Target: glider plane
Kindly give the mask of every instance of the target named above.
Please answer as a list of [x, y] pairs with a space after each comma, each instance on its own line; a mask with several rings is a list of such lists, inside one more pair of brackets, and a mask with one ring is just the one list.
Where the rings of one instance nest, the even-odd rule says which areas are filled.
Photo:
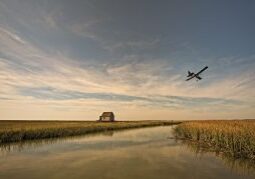
[[188, 71], [188, 75], [186, 81], [188, 81], [194, 78], [198, 79], [197, 80], [197, 81], [202, 79], [199, 75], [209, 67], [207, 66], [203, 68], [203, 69], [196, 73]]

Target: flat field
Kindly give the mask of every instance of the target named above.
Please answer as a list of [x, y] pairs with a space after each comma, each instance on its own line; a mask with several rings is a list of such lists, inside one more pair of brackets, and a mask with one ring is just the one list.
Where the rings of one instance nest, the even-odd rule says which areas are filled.
[[104, 131], [116, 130], [133, 128], [137, 128], [155, 126], [171, 125], [175, 124], [179, 124], [181, 122], [167, 121], [130, 121], [108, 122], [84, 121], [0, 121], [0, 143], [17, 142], [25, 140], [41, 139], [48, 138], [64, 137], [69, 136], [80, 135], [90, 133], [94, 133]]

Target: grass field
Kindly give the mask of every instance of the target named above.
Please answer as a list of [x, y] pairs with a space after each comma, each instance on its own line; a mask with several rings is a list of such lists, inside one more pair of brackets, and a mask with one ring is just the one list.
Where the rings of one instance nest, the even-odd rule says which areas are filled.
[[177, 137], [199, 142], [209, 147], [222, 152], [230, 155], [235, 158], [243, 158], [250, 159], [255, 161], [255, 120], [235, 120], [225, 121], [221, 120], [219, 121], [195, 121], [185, 122], [177, 126], [175, 130]]
[[0, 121], [0, 143], [17, 142], [25, 140], [41, 139], [48, 138], [64, 137], [69, 136], [79, 135], [104, 131], [116, 130], [125, 129], [145, 127], [156, 126], [171, 125], [180, 123], [181, 122], [165, 121], [139, 121], [105, 122], [98, 122], [92, 121], [94, 122], [84, 121]]

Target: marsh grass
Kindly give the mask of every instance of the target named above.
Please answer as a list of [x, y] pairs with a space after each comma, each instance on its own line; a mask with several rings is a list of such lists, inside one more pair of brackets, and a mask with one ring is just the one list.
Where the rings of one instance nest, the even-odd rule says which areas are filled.
[[0, 143], [18, 142], [26, 140], [31, 140], [51, 138], [63, 137], [79, 135], [94, 133], [108, 131], [125, 129], [145, 127], [156, 126], [171, 125], [176, 124], [179, 122], [167, 121], [137, 121], [105, 122], [101, 122], [79, 121], [0, 121]]
[[219, 157], [225, 166], [229, 168], [230, 170], [238, 173], [242, 175], [246, 175], [250, 173], [254, 173], [255, 171], [255, 161], [245, 158], [235, 158], [229, 155], [227, 155], [223, 152], [216, 150], [212, 146], [211, 148], [206, 145], [203, 143], [198, 142], [191, 140], [181, 140], [179, 141], [186, 146], [189, 150], [196, 154], [196, 157], [200, 158], [200, 157], [205, 155], [206, 153], [209, 157], [212, 153], [215, 156]]
[[222, 152], [232, 157], [237, 158], [249, 159], [255, 161], [255, 121], [249, 120], [237, 120], [225, 121], [222, 120], [218, 121], [195, 121], [185, 122], [179, 125], [175, 129], [176, 137], [189, 140], [196, 141], [201, 145], [202, 145], [219, 152]]

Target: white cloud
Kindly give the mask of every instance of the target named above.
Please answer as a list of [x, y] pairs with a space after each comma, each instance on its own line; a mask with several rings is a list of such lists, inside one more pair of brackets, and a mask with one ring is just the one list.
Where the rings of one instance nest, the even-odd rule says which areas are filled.
[[79, 36], [87, 38], [90, 38], [97, 41], [100, 41], [100, 37], [98, 35], [95, 31], [96, 28], [98, 24], [99, 24], [104, 20], [100, 19], [90, 19], [89, 21], [88, 19], [86, 23], [78, 23], [71, 25], [67, 27], [68, 29], [69, 27], [70, 31]]
[[[215, 107], [202, 100], [201, 102], [207, 106], [199, 106], [197, 111], [187, 105], [197, 105], [196, 98], [201, 97], [236, 99], [241, 100], [255, 97], [252, 80], [255, 72], [250, 71], [244, 72], [235, 76], [226, 78], [198, 88], [198, 83], [194, 81], [189, 83], [185, 82], [181, 74], [176, 73], [169, 63], [163, 59], [145, 61], [141, 56], [136, 55], [126, 56], [118, 63], [113, 63], [105, 64], [95, 63], [93, 67], [85, 64], [81, 68], [79, 63], [60, 53], [53, 55], [49, 55], [16, 34], [5, 29], [0, 28], [0, 52], [2, 56], [0, 59], [0, 77], [1, 93], [0, 98], [1, 114], [6, 117], [15, 116], [7, 114], [12, 110], [17, 109], [19, 114], [28, 117], [28, 108], [35, 108], [35, 111], [44, 111], [49, 114], [41, 117], [46, 117], [53, 112], [55, 117], [63, 117], [62, 113], [65, 108], [67, 110], [63, 113], [67, 115], [68, 111], [78, 118], [86, 115], [84, 111], [91, 111], [94, 115], [98, 111], [115, 109], [118, 112], [130, 111], [138, 116], [143, 116], [136, 110], [145, 111], [162, 111], [162, 114], [168, 115], [173, 114], [182, 118], [188, 115], [188, 111], [198, 114], [202, 110], [214, 116], [212, 111], [225, 111], [234, 107], [226, 103], [216, 103]], [[84, 93], [106, 93], [131, 96], [146, 97], [148, 100], [121, 101], [97, 99], [78, 99], [60, 100], [38, 99], [32, 96], [20, 95], [19, 88], [42, 88], [49, 87], [61, 91], [72, 91]], [[165, 97], [163, 96], [177, 96], [194, 97], [189, 104], [184, 99], [180, 101]], [[248, 103], [236, 109], [250, 110], [249, 107], [253, 100]], [[221, 112], [222, 117], [227, 113]], [[161, 115], [161, 120], [165, 117]], [[36, 116], [35, 112], [32, 116]], [[235, 108], [239, 105], [234, 105]]]
[[101, 43], [103, 48], [110, 51], [111, 52], [118, 52], [118, 51], [127, 49], [136, 50], [152, 49], [159, 46], [157, 45], [160, 43], [160, 39], [156, 38], [157, 39], [141, 39], [125, 41], [116, 41], [118, 42], [112, 41], [106, 41], [100, 40], [102, 41]]

